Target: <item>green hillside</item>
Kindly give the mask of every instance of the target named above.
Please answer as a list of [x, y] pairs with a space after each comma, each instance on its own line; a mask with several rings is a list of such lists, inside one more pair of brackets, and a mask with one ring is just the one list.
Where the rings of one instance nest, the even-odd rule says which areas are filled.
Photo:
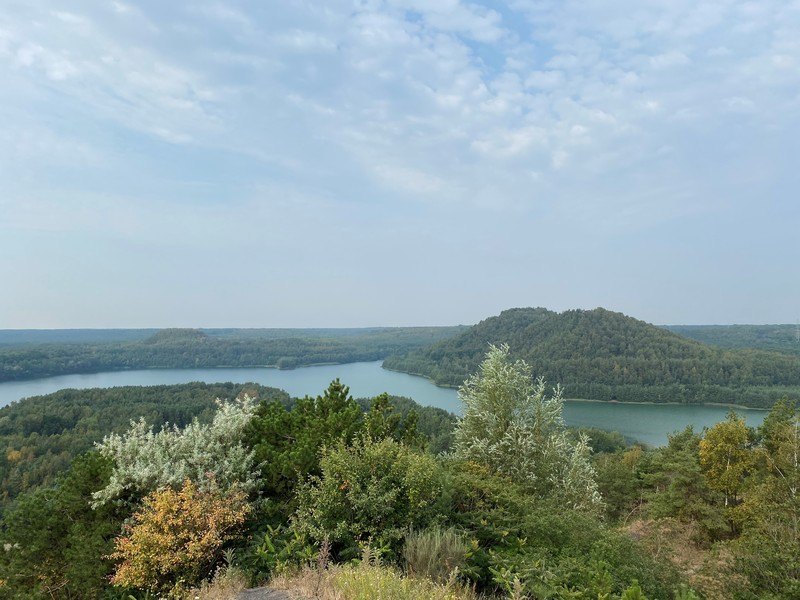
[[514, 356], [526, 360], [535, 372], [554, 384], [560, 381], [567, 397], [627, 401], [700, 403], [709, 402], [732, 403], [753, 406], [769, 406], [782, 396], [800, 396], [800, 357], [757, 350], [727, 350], [706, 345], [625, 315], [600, 308], [592, 310], [573, 310], [557, 313], [541, 308], [519, 308], [507, 310], [478, 324], [459, 336], [419, 349], [389, 357], [384, 363], [385, 368], [427, 376], [439, 385], [457, 385], [480, 364], [488, 344], [507, 343]]

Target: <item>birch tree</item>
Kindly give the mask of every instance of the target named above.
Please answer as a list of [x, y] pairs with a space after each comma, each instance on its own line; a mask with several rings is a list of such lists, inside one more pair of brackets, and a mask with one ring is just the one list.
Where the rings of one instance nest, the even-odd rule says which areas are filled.
[[744, 420], [731, 411], [726, 420], [718, 423], [708, 430], [699, 445], [699, 454], [700, 464], [705, 472], [710, 488], [723, 493], [725, 506], [738, 503], [739, 495], [746, 475], [752, 465], [752, 453], [748, 445], [748, 432]]

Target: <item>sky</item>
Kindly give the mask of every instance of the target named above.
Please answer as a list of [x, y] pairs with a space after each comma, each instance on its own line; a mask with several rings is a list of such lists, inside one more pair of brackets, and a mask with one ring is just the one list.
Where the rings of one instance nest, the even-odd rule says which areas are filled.
[[800, 0], [550, 0], [477, 3], [460, 0], [181, 2], [3, 0], [0, 4], [0, 328], [121, 327], [296, 327], [469, 324], [514, 306], [543, 306], [556, 310], [604, 306], [658, 324], [793, 323], [800, 309]]

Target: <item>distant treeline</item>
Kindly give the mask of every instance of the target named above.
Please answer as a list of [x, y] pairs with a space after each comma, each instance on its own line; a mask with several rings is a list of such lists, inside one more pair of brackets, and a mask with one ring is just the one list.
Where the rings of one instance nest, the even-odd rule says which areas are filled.
[[621, 314], [601, 309], [556, 313], [540, 308], [535, 309], [512, 309], [484, 321], [456, 337], [399, 355], [387, 358], [384, 363], [385, 368], [426, 376], [441, 385], [457, 386], [480, 364], [489, 343], [509, 345], [513, 356], [528, 361], [535, 373], [553, 384], [562, 383], [566, 397], [624, 401], [700, 403], [728, 403], [767, 408], [783, 397], [800, 397], [800, 357], [757, 350], [727, 350], [709, 346]]
[[393, 353], [403, 352], [451, 337], [464, 329], [460, 327], [410, 327], [399, 328], [320, 330], [213, 330], [213, 335], [201, 330], [173, 329], [159, 331], [142, 340], [115, 342], [30, 344], [19, 341], [27, 338], [18, 336], [15, 344], [0, 348], [0, 381], [20, 380], [66, 374], [149, 368], [192, 368], [269, 366], [287, 369], [305, 365], [379, 360]]
[[742, 348], [757, 349], [796, 355], [800, 355], [800, 330], [797, 325], [783, 324], [779, 325], [699, 325], [695, 326], [679, 325], [667, 326], [666, 329], [680, 335], [703, 343], [728, 349], [738, 349]]

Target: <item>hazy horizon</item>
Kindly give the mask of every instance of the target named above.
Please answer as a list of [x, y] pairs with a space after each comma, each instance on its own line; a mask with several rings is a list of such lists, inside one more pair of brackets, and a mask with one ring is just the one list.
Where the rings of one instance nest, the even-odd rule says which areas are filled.
[[[112, 330], [151, 330], [174, 329], [198, 329], [202, 330], [251, 329], [255, 330], [262, 329], [299, 330], [332, 329], [362, 329], [416, 327], [445, 327], [472, 326], [485, 319], [499, 314], [499, 312], [494, 314], [485, 316], [473, 322], [447, 323], [419, 323], [395, 324], [370, 324], [353, 326], [343, 325], [321, 325], [313, 326], [293, 325], [279, 326], [263, 325], [241, 326], [221, 324], [207, 325], [197, 324], [175, 325], [149, 325], [129, 327], [125, 326], [91, 327], [0, 327], [0, 332], [17, 331], [47, 331]], [[775, 323], [712, 323], [650, 323], [659, 327], [700, 326], [717, 327], [740, 326], [774, 326], [797, 327], [797, 322]], [[635, 315], [626, 314], [628, 316], [642, 320]]]
[[794, 324], [800, 316], [800, 170], [796, 165], [800, 141], [800, 3], [775, 0], [638, 2], [404, 0], [310, 3], [208, 0], [188, 6], [149, 0], [59, 3], [10, 0], [0, 11], [0, 310], [0, 329], [218, 327], [297, 328], [471, 324], [514, 306], [543, 306], [557, 311], [601, 306], [656, 324]]

